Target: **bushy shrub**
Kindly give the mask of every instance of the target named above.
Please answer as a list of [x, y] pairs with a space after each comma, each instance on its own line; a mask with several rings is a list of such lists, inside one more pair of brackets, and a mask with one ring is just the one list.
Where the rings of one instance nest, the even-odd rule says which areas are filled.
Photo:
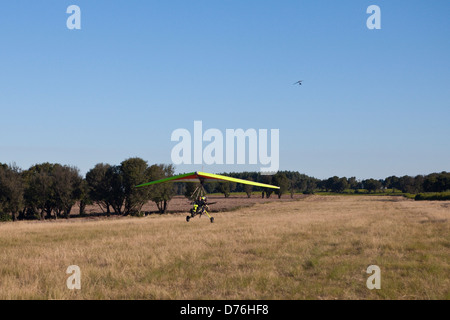
[[450, 200], [450, 192], [442, 192], [438, 193], [420, 193], [415, 196], [415, 200], [417, 201], [424, 200], [435, 200], [439, 201]]
[[12, 221], [12, 219], [11, 215], [6, 213], [0, 212], [0, 222], [7, 222]]

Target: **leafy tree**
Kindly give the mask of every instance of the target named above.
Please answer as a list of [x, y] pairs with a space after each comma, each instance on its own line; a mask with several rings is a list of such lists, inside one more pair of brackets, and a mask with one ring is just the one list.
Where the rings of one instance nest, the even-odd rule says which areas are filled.
[[[243, 187], [243, 189], [246, 194], [248, 198], [251, 198], [252, 192], [253, 191], [253, 187], [252, 185], [244, 184]], [[251, 178], [246, 178], [247, 180], [252, 181], [254, 180]]]
[[22, 174], [25, 182], [24, 198], [28, 211], [39, 215], [39, 219], [50, 218], [56, 218], [62, 215], [67, 218], [69, 215], [73, 206], [81, 196], [81, 187], [82, 179], [77, 168], [58, 164], [42, 163], [33, 166]]
[[[204, 182], [203, 187], [207, 194], [211, 193], [218, 192], [219, 182], [214, 181], [210, 181], [212, 182], [205, 183]], [[196, 187], [200, 185], [201, 184], [196, 184]]]
[[[272, 179], [273, 178], [272, 175], [261, 175], [261, 182], [265, 184], [273, 184]], [[265, 195], [266, 198], [270, 198], [271, 195], [274, 191], [274, 189], [270, 188], [263, 188], [262, 195], [263, 199]]]
[[338, 176], [334, 176], [320, 182], [319, 187], [326, 190], [327, 192], [330, 191], [338, 193], [342, 192], [350, 186], [346, 177], [339, 178]]
[[407, 193], [413, 193], [415, 188], [414, 185], [414, 178], [410, 176], [405, 175], [405, 176], [400, 177], [398, 183], [400, 188], [402, 192]]
[[106, 209], [107, 216], [111, 215], [110, 214], [111, 202], [111, 198], [110, 194], [111, 188], [110, 182], [107, 173], [111, 166], [108, 164], [99, 163], [92, 169], [86, 174], [86, 180], [88, 188], [88, 194], [90, 199], [99, 206], [104, 213]]
[[305, 187], [306, 189], [306, 183], [304, 184], [305, 181], [304, 180], [300, 182], [296, 176], [294, 176], [289, 179], [289, 187], [288, 189], [290, 193], [291, 198], [293, 198], [296, 191], [298, 189], [302, 190], [303, 188], [301, 187]]
[[359, 184], [356, 178], [357, 177], [351, 177], [347, 179], [348, 183], [348, 188], [349, 188], [356, 191], [357, 190], [359, 189]]
[[340, 177], [334, 176], [326, 180], [325, 184], [324, 185], [327, 192], [330, 190], [331, 191], [335, 190], [334, 189], [334, 187], [338, 182]]
[[378, 180], [373, 179], [371, 178], [372, 179], [367, 179], [362, 181], [363, 184], [365, 189], [367, 189], [369, 193], [373, 191], [374, 192], [375, 192], [380, 189], [381, 189], [382, 185], [382, 183]]
[[82, 179], [80, 187], [80, 194], [79, 209], [79, 213], [81, 216], [85, 215], [85, 210], [87, 205], [91, 205], [94, 203], [93, 202], [89, 195], [89, 187], [87, 182], [86, 179]]
[[77, 201], [81, 199], [82, 189], [81, 191], [82, 179], [77, 168], [68, 166], [62, 166], [58, 164], [54, 164], [51, 173], [53, 178], [52, 185], [53, 192], [51, 193], [54, 195], [55, 217], [62, 215], [66, 218], [68, 218], [72, 208]]
[[118, 166], [111, 166], [107, 169], [106, 174], [106, 181], [109, 185], [109, 192], [107, 196], [107, 200], [113, 209], [116, 214], [122, 215], [124, 212], [123, 208], [125, 200], [125, 192], [124, 183], [123, 179], [124, 179], [120, 165]]
[[414, 179], [414, 185], [413, 183], [414, 188], [414, 192], [417, 193], [423, 192], [424, 176], [422, 175], [417, 175]]
[[400, 189], [399, 182], [399, 178], [395, 176], [390, 176], [386, 178], [384, 184], [386, 188], [391, 189], [392, 189], [392, 192], [395, 192], [395, 189]]
[[144, 204], [150, 200], [150, 188], [143, 187], [141, 188], [136, 188], [137, 185], [151, 181], [151, 170], [149, 169], [146, 161], [140, 158], [131, 158], [121, 162], [121, 171], [123, 178], [124, 202], [125, 215], [131, 214], [135, 214], [140, 212]]
[[17, 219], [19, 212], [24, 209], [24, 185], [21, 174], [21, 170], [15, 165], [9, 166], [0, 164], [0, 210], [11, 215], [13, 222]]
[[280, 189], [276, 189], [275, 192], [278, 196], [278, 198], [281, 198], [282, 194], [286, 193], [288, 191], [289, 187], [289, 179], [287, 178], [285, 173], [278, 172], [273, 176], [272, 183], [275, 185], [280, 187]]
[[37, 213], [40, 219], [42, 220], [46, 218], [52, 218], [52, 213], [56, 204], [53, 185], [54, 179], [52, 175], [53, 164], [47, 163], [41, 163], [33, 166], [23, 173], [26, 186], [24, 192], [25, 203], [31, 212]]
[[318, 179], [310, 177], [306, 179], [306, 190], [302, 192], [309, 194], [313, 194], [315, 189], [316, 189], [318, 181]]
[[197, 188], [199, 184], [194, 182], [188, 182], [186, 183], [185, 184], [185, 188], [184, 195], [186, 198], [190, 199]]
[[[150, 198], [156, 204], [160, 214], [166, 213], [168, 204], [174, 195], [174, 186], [170, 183], [162, 183], [158, 184], [149, 186]], [[149, 167], [149, 173], [150, 181], [158, 180], [170, 177], [174, 175], [174, 169], [173, 165], [166, 165], [162, 164], [156, 165], [156, 164]]]
[[216, 190], [219, 192], [224, 194], [225, 198], [227, 198], [230, 196], [231, 192], [231, 183], [229, 182], [219, 182], [217, 185]]
[[433, 173], [428, 175], [424, 177], [423, 184], [423, 190], [426, 192], [443, 192], [449, 190], [450, 190], [450, 173], [443, 171], [445, 172], [437, 173]]

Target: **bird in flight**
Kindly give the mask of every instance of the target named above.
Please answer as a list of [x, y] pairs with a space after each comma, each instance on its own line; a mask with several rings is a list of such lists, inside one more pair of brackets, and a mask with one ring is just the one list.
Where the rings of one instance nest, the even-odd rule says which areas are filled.
[[301, 80], [296, 82], [295, 81], [294, 85], [297, 84], [302, 85], [302, 81], [304, 80]]

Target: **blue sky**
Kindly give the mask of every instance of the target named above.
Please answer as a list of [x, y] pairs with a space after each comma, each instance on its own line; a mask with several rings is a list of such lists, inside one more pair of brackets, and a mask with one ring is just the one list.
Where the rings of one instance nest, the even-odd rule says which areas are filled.
[[[446, 0], [422, 1], [382, 1], [378, 0], [314, 1], [231, 0], [153, 1], [6, 0], [0, 8], [0, 163], [15, 163], [25, 169], [36, 163], [53, 162], [77, 166], [83, 174], [99, 162], [117, 164], [130, 157], [139, 156], [151, 163], [171, 163], [171, 151], [176, 143], [169, 140], [174, 129], [185, 128], [193, 132], [194, 120], [202, 120], [204, 129], [280, 129], [280, 170], [295, 170], [321, 179], [334, 175], [361, 178], [424, 174], [450, 170], [450, 19], [450, 2]], [[257, 170], [256, 166], [195, 166], [179, 165], [176, 172], [199, 170], [214, 172]], [[81, 30], [68, 30], [66, 8], [74, 3], [81, 8]], [[368, 30], [366, 8], [373, 3], [381, 8], [381, 30]], [[304, 80], [302, 87], [292, 85], [296, 80]]]

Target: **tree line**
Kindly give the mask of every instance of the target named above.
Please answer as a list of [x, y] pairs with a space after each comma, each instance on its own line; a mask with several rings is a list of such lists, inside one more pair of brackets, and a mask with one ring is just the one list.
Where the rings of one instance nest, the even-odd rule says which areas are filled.
[[59, 164], [47, 163], [37, 164], [24, 171], [15, 165], [0, 164], [0, 215], [3, 220], [46, 219], [68, 218], [76, 204], [79, 208], [79, 214], [83, 216], [87, 205], [95, 204], [108, 216], [112, 213], [123, 215], [140, 215], [143, 205], [153, 200], [161, 211], [165, 211], [168, 202], [176, 192], [170, 184], [164, 184], [143, 188], [134, 188], [139, 184], [171, 176], [175, 173], [172, 165], [156, 164], [150, 166], [141, 158], [131, 158], [124, 161], [119, 165], [98, 164], [88, 172], [85, 177], [81, 176], [78, 168]]
[[[117, 165], [99, 163], [82, 177], [78, 168], [54, 163], [43, 163], [35, 165], [24, 171], [15, 165], [0, 164], [0, 220], [49, 219], [68, 218], [77, 205], [80, 216], [86, 214], [86, 205], [95, 205], [107, 216], [112, 214], [125, 215], [141, 215], [144, 204], [150, 201], [155, 203], [159, 212], [166, 213], [170, 200], [176, 195], [190, 196], [197, 186], [195, 183], [164, 183], [141, 188], [134, 188], [137, 185], [175, 175], [173, 165], [159, 164], [150, 165], [142, 158], [130, 158]], [[295, 193], [311, 194], [320, 191], [339, 193], [349, 192], [358, 193], [375, 193], [389, 189], [393, 192], [412, 193], [416, 194], [424, 192], [442, 192], [450, 190], [450, 173], [444, 172], [425, 175], [395, 177], [391, 176], [384, 179], [370, 179], [358, 180], [354, 177], [331, 177], [327, 179], [319, 179], [294, 171], [280, 171], [274, 175], [262, 175], [258, 172], [221, 173], [232, 177], [279, 186], [280, 189], [263, 188], [229, 182], [220, 182], [208, 183], [204, 186], [207, 193], [221, 193], [228, 198], [232, 192], [245, 192], [249, 198], [256, 192], [260, 192], [262, 197], [268, 198], [275, 194], [279, 198], [288, 193], [292, 198]], [[438, 196], [429, 199], [444, 199]]]
[[[407, 176], [407, 175], [399, 177], [395, 176], [390, 176], [384, 179], [375, 179], [371, 178], [367, 179], [359, 180], [355, 177], [341, 177], [335, 176], [325, 179], [319, 179], [305, 175], [295, 171], [280, 171], [272, 176], [264, 176], [254, 172], [234, 173], [226, 174], [233, 177], [253, 180], [259, 182], [273, 184], [279, 186], [280, 190], [263, 190], [263, 196], [269, 197], [273, 191], [279, 198], [284, 194], [291, 194], [299, 193], [309, 194], [321, 191], [325, 192], [342, 193], [373, 193], [390, 191], [392, 193], [406, 193], [410, 194], [429, 193], [438, 193], [450, 191], [450, 172], [433, 173], [428, 175]], [[243, 192], [251, 190], [251, 187], [240, 184], [230, 191]]]
[[354, 177], [349, 178], [343, 177], [340, 178], [336, 176], [321, 181], [318, 185], [319, 188], [326, 191], [341, 193], [345, 190], [351, 190], [357, 193], [360, 192], [364, 192], [371, 193], [383, 191], [390, 189], [393, 193], [398, 192], [416, 194], [426, 192], [444, 192], [450, 190], [450, 173], [445, 171], [440, 173], [434, 173], [427, 175], [418, 175], [414, 177], [407, 175], [399, 177], [395, 176], [390, 176], [384, 179], [371, 179], [358, 180]]

